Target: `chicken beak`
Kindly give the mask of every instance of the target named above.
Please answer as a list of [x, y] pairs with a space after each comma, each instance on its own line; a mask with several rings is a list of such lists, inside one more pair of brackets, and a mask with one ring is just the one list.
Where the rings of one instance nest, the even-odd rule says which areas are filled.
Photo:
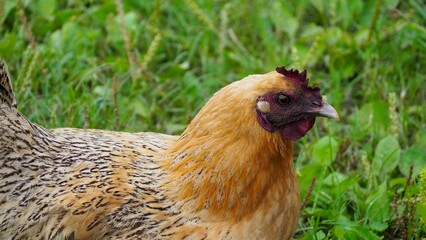
[[317, 112], [316, 110], [316, 115], [322, 117], [330, 118], [332, 119], [339, 120], [339, 115], [335, 109], [330, 105], [324, 102], [323, 102], [322, 106]]

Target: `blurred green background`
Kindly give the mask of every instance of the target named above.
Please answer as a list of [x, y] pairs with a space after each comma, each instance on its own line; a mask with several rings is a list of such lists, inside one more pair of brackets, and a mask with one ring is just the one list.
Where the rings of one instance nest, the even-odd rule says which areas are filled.
[[295, 238], [310, 239], [420, 239], [426, 236], [426, 202], [425, 197], [426, 173], [421, 177], [421, 170], [426, 167], [426, 96], [425, 92], [426, 70], [426, 6], [423, 0], [359, 0], [245, 1], [241, 0], [221, 1], [172, 1], [108, 0], [100, 1], [0, 0], [0, 57], [7, 61], [17, 96], [19, 109], [33, 121], [49, 128], [63, 127], [96, 128], [126, 131], [149, 131], [179, 134], [213, 93], [229, 83], [251, 74], [269, 72], [282, 65], [290, 68], [307, 69], [312, 84], [319, 86], [327, 99], [341, 114], [341, 122], [334, 122], [321, 119], [307, 136], [296, 144], [295, 164], [299, 174], [303, 206]]

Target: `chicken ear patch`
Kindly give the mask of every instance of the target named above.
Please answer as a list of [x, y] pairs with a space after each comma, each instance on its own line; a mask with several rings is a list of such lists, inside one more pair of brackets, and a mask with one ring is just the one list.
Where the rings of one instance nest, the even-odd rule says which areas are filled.
[[271, 110], [270, 104], [266, 101], [258, 101], [256, 107], [257, 105], [257, 107], [261, 112], [266, 113], [270, 112]]

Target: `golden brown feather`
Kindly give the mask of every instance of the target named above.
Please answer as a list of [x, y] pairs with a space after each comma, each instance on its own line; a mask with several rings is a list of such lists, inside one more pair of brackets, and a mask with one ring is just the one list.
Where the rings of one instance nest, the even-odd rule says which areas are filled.
[[[97, 130], [65, 129], [48, 130], [28, 121], [17, 109], [10, 81], [4, 63], [0, 64], [0, 239], [216, 239], [289, 239], [296, 227], [299, 210], [299, 191], [292, 162], [293, 146], [291, 139], [300, 138], [309, 130], [316, 116], [337, 118], [337, 113], [320, 99], [319, 90], [308, 87], [302, 74], [281, 69], [262, 75], [252, 75], [231, 84], [217, 92], [205, 105], [180, 136], [172, 136], [155, 133], [128, 133]], [[291, 98], [294, 105], [285, 105]]]

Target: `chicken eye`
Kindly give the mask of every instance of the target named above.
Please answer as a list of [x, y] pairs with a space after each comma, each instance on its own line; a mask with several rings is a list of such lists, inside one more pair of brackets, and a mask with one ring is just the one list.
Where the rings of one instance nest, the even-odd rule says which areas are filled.
[[275, 100], [277, 104], [281, 107], [283, 107], [289, 104], [290, 102], [290, 98], [286, 95], [281, 93], [277, 95]]

